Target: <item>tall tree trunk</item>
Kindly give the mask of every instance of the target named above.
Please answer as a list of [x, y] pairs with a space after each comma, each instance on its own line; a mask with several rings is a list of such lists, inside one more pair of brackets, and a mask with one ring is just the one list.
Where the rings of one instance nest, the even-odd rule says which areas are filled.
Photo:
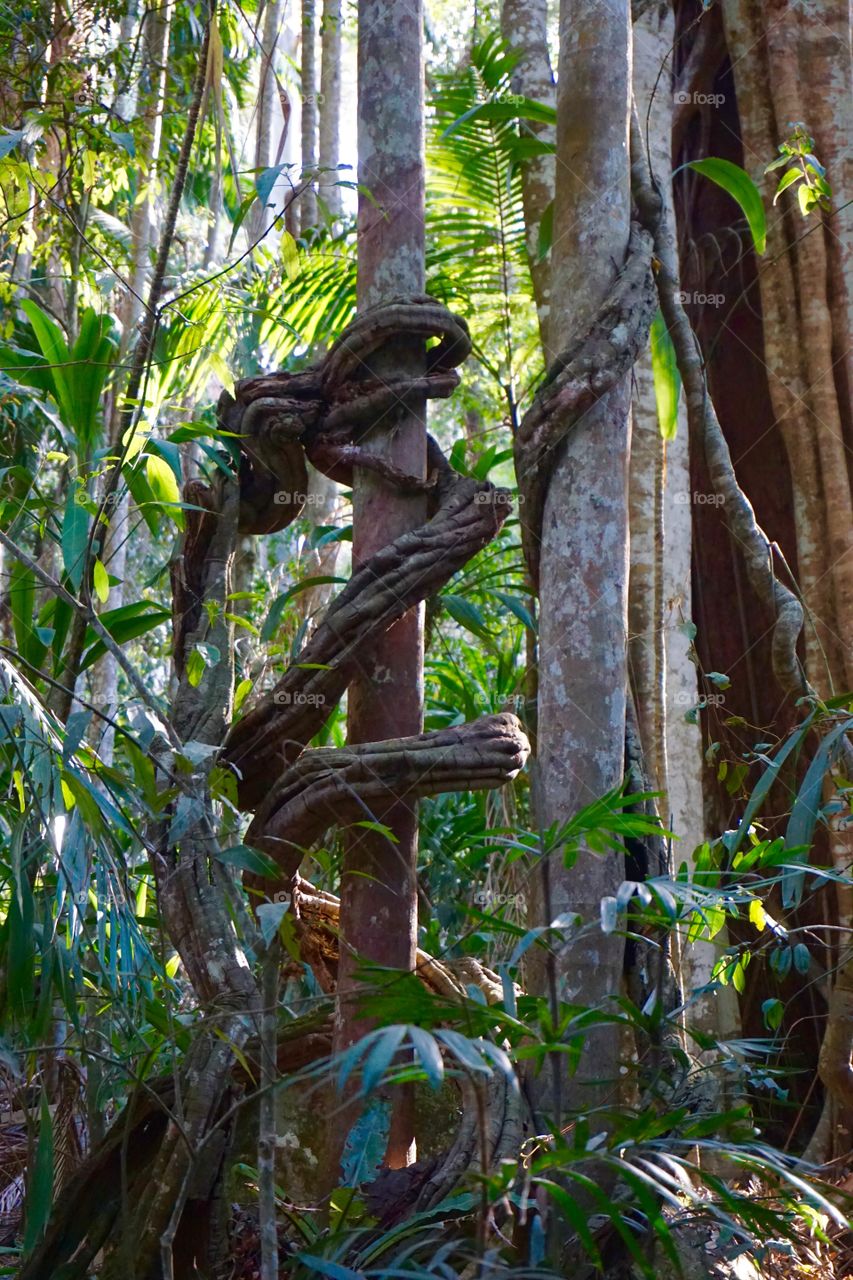
[[[424, 204], [422, 10], [418, 0], [359, 0], [358, 82], [359, 222], [358, 299], [361, 310], [401, 294], [422, 294], [424, 287]], [[376, 815], [392, 831], [394, 840], [368, 829], [350, 838], [341, 881], [341, 948], [338, 980], [335, 1046], [340, 1051], [358, 1039], [366, 1028], [356, 1009], [358, 967], [363, 960], [400, 969], [413, 968], [416, 944], [416, 900], [417, 816], [415, 803], [403, 796], [387, 811]], [[349, 692], [349, 738], [352, 743], [376, 741], [420, 732], [422, 715], [423, 609], [410, 609], [365, 655], [361, 671]], [[353, 569], [425, 517], [425, 500], [392, 490], [371, 472], [357, 469], [353, 489], [354, 522]], [[425, 400], [408, 396], [405, 403], [375, 424], [366, 446], [409, 474], [424, 477], [426, 462]], [[424, 343], [401, 338], [367, 370], [374, 377], [423, 374], [425, 365]], [[397, 1106], [386, 1158], [393, 1167], [408, 1163], [413, 1125], [407, 1106]]]
[[[161, 145], [167, 83], [171, 5], [168, 0], [161, 7], [145, 11], [143, 32], [146, 81], [143, 116], [145, 128], [139, 152], [139, 178], [144, 194], [134, 207], [131, 223], [132, 262], [131, 287], [123, 299], [121, 352], [125, 355], [131, 349], [142, 312], [151, 266], [150, 256], [154, 241], [155, 213], [158, 204], [157, 171]], [[112, 587], [106, 607], [112, 609], [123, 606], [129, 531], [130, 507], [127, 492], [118, 491], [102, 558], [110, 574], [118, 580]], [[92, 700], [102, 713], [113, 718], [118, 707], [118, 668], [114, 656], [107, 653], [96, 667], [92, 679]], [[114, 735], [111, 725], [95, 722], [96, 744], [103, 761], [112, 764]], [[111, 446], [119, 446], [120, 395], [114, 394], [108, 428]]]
[[[665, 442], [659, 425], [650, 354], [647, 350], [636, 367], [632, 427], [630, 486], [630, 526], [629, 661], [649, 783], [661, 794], [659, 808], [663, 822], [671, 825], [678, 840], [673, 851], [674, 870], [683, 861], [692, 867], [696, 850], [705, 840], [702, 739], [698, 721], [687, 714], [698, 703], [699, 689], [690, 636], [686, 632], [692, 619], [692, 501], [688, 428], [683, 396], [679, 396], [676, 435]], [[669, 6], [650, 5], [637, 17], [634, 27], [633, 85], [640, 120], [648, 129], [649, 158], [664, 202], [667, 227], [673, 237], [675, 224], [670, 177], [673, 103], [668, 72], [658, 78], [674, 44], [675, 19]], [[737, 1029], [737, 997], [731, 986], [693, 1000], [686, 1021], [704, 1034], [728, 1037]], [[676, 959], [684, 997], [711, 984], [714, 963], [726, 940], [718, 934], [716, 943], [700, 940], [684, 947]]]
[[[316, 19], [316, 0], [302, 0], [301, 63], [301, 108], [302, 168], [304, 173], [313, 171], [317, 164], [317, 123], [318, 119], [317, 102], [316, 53], [317, 24]], [[300, 231], [303, 236], [317, 224], [316, 192], [313, 182], [300, 196]]]
[[[779, 172], [764, 180], [761, 172], [796, 121], [805, 121], [833, 189], [835, 210], [831, 215], [811, 214], [812, 226], [803, 228], [792, 191], [783, 194], [768, 227], [768, 256], [773, 264], [759, 273], [769, 391], [788, 454], [793, 488], [800, 589], [810, 612], [805, 631], [806, 665], [809, 680], [823, 697], [853, 685], [853, 500], [849, 459], [852, 440], [850, 413], [850, 313], [853, 282], [850, 208], [842, 208], [850, 177], [849, 140], [853, 127], [853, 108], [850, 104], [851, 55], [846, 18], [827, 4], [816, 14], [758, 6], [755, 0], [726, 0], [723, 11], [736, 88], [747, 167], [768, 192]], [[834, 1104], [851, 1113], [850, 1066], [853, 1031], [846, 991], [832, 997], [820, 1070]], [[837, 869], [846, 875], [853, 855], [853, 837], [848, 829], [832, 829], [829, 843]], [[838, 892], [841, 960], [853, 929], [849, 892], [841, 885]], [[821, 1140], [838, 1138], [837, 1122], [821, 1126]], [[811, 1147], [810, 1156], [819, 1160], [833, 1151]]]
[[[270, 0], [265, 10], [263, 31], [261, 41], [261, 62], [256, 117], [255, 152], [255, 167], [259, 170], [267, 169], [280, 162], [280, 157], [276, 152], [281, 151], [284, 139], [280, 141], [277, 148], [273, 148], [273, 128], [277, 113], [278, 101], [276, 67], [283, 16], [282, 0]], [[274, 215], [269, 207], [253, 208], [252, 239], [258, 239], [269, 226]], [[286, 133], [287, 124], [286, 120], [283, 127]]]
[[[543, 221], [554, 199], [555, 157], [551, 153], [526, 159], [522, 167], [522, 188], [527, 248], [541, 340], [547, 367], [559, 352], [551, 343], [551, 261], [541, 237]], [[547, 0], [504, 0], [501, 12], [502, 33], [507, 46], [520, 56], [512, 75], [513, 90], [534, 101], [554, 106], [556, 94], [547, 41]], [[528, 135], [553, 145], [555, 138], [555, 128], [543, 123], [523, 121], [523, 128]]]
[[[628, 564], [627, 489], [629, 439], [629, 384], [626, 376], [597, 400], [561, 446], [545, 496], [541, 535], [541, 598], [539, 736], [540, 822], [561, 823], [622, 780], [624, 762]], [[625, 260], [629, 228], [630, 11], [626, 2], [615, 5], [605, 23], [592, 0], [561, 0], [556, 189], [552, 259], [552, 340], [561, 351], [587, 329]], [[566, 871], [556, 854], [539, 883], [537, 922], [568, 912], [579, 913], [591, 928], [559, 950], [558, 977], [562, 1000], [604, 1006], [620, 991], [625, 944], [614, 934], [605, 934], [598, 926], [601, 896], [614, 893], [625, 874], [621, 856], [600, 857], [585, 849], [572, 869]], [[559, 1122], [562, 1106], [581, 1110], [613, 1096], [619, 1084], [619, 1034], [602, 1025], [589, 1031], [576, 1075], [544, 1088], [543, 1109]], [[546, 984], [541, 960], [535, 976], [540, 991]]]
[[321, 97], [319, 113], [319, 165], [323, 173], [323, 195], [332, 218], [339, 217], [342, 209], [341, 190], [336, 184], [334, 171], [339, 162], [339, 138], [341, 99], [342, 24], [341, 0], [323, 0], [321, 28]]
[[136, 202], [131, 221], [131, 235], [133, 258], [131, 281], [132, 289], [126, 296], [122, 316], [124, 329], [122, 346], [125, 353], [132, 346], [135, 328], [141, 315], [151, 269], [150, 255], [154, 240], [154, 217], [158, 206], [157, 169], [161, 146], [168, 64], [169, 34], [172, 12], [170, 0], [147, 11], [144, 18], [144, 51], [148, 85], [143, 116], [144, 130], [139, 159], [139, 179], [144, 191], [144, 198]]

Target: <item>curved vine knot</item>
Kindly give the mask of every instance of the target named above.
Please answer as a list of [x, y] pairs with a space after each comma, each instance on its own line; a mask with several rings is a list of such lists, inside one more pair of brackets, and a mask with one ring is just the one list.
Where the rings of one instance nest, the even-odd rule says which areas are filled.
[[[471, 340], [466, 322], [429, 296], [399, 297], [359, 314], [318, 364], [297, 373], [281, 372], [240, 380], [233, 396], [223, 392], [218, 407], [219, 426], [240, 438], [241, 532], [263, 534], [282, 530], [302, 512], [307, 483], [306, 458], [321, 472], [342, 483], [351, 484], [354, 465], [374, 470], [396, 486], [413, 490], [433, 487], [437, 479], [409, 476], [358, 447], [360, 438], [380, 419], [406, 405], [409, 398], [447, 398], [459, 384], [457, 368], [471, 352]], [[423, 343], [436, 338], [438, 343], [424, 351], [423, 371], [415, 376], [377, 376], [371, 367], [384, 346], [402, 336]]]

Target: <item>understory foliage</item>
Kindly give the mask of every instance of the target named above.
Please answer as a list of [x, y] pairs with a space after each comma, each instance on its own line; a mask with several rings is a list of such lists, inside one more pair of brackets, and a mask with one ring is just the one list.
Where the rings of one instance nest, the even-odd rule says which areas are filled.
[[[82, 1160], [135, 1097], [182, 1066], [203, 1016], [159, 915], [151, 860], [156, 826], [181, 789], [158, 782], [154, 751], [172, 702], [170, 576], [187, 507], [180, 494], [189, 465], [210, 477], [228, 473], [235, 451], [211, 407], [236, 378], [311, 363], [355, 315], [356, 239], [352, 175], [340, 177], [345, 211], [300, 237], [284, 219], [298, 167], [255, 170], [241, 147], [258, 74], [254, 5], [219, 8], [201, 115], [150, 353], [135, 403], [122, 405], [138, 330], [127, 319], [125, 283], [134, 270], [133, 216], [152, 181], [162, 203], [174, 182], [201, 41], [199, 14], [181, 2], [173, 13], [160, 159], [146, 175], [137, 161], [145, 142], [137, 48], [116, 37], [120, 5], [77, 16], [64, 43], [47, 5], [0, 15], [2, 338], [0, 342], [0, 1075], [2, 1079], [0, 1226], [7, 1274], [36, 1247]], [[823, 791], [853, 727], [853, 700], [807, 704], [799, 726], [727, 762], [710, 741], [707, 760], [740, 808], [738, 823], [690, 856], [654, 814], [654, 797], [626, 784], [552, 830], [537, 827], [529, 772], [497, 791], [443, 795], [420, 802], [420, 949], [438, 960], [486, 967], [493, 990], [469, 983], [458, 997], [436, 994], [410, 974], [375, 972], [367, 1008], [374, 1029], [344, 1054], [284, 1074], [275, 1089], [310, 1106], [337, 1106], [334, 1091], [356, 1080], [361, 1111], [345, 1146], [340, 1186], [322, 1207], [299, 1203], [283, 1178], [275, 1193], [282, 1254], [290, 1277], [618, 1274], [653, 1277], [679, 1271], [688, 1234], [701, 1226], [719, 1258], [769, 1266], [809, 1243], [819, 1257], [848, 1222], [843, 1197], [801, 1159], [807, 1131], [791, 1140], [790, 1076], [815, 1070], [789, 1047], [790, 981], [825, 982], [828, 947], [813, 926], [850, 879], [812, 851], [839, 816], [843, 784], [826, 804]], [[525, 242], [520, 167], [534, 145], [521, 126], [550, 112], [510, 92], [515, 59], [492, 32], [455, 68], [431, 67], [428, 100], [427, 289], [468, 320], [475, 348], [458, 394], [432, 412], [432, 428], [459, 472], [514, 488], [511, 432], [543, 376]], [[440, 729], [505, 709], [531, 716], [526, 662], [537, 616], [514, 515], [493, 543], [426, 604], [425, 728]], [[294, 658], [349, 570], [350, 494], [339, 491], [332, 514], [307, 513], [263, 547], [246, 547], [232, 599], [238, 719]], [[462, 1097], [482, 1109], [502, 1089], [508, 1113], [526, 1118], [498, 1169], [476, 1165], [441, 1203], [390, 1222], [374, 1192], [389, 1130], [388, 1085], [408, 1081], [451, 1140]], [[260, 968], [272, 938], [287, 958], [277, 1008], [279, 1028], [328, 1014], [331, 1000], [300, 951], [286, 902], [251, 926], [241, 877], [267, 871], [263, 855], [247, 845], [230, 773], [215, 764], [208, 775], [222, 849], [216, 870], [243, 905], [232, 921], [249, 965]], [[623, 932], [642, 956], [646, 985], [596, 1008], [527, 992], [526, 960], [592, 928]], [[627, 880], [593, 923], [568, 915], [530, 927], [530, 884], [544, 861], [625, 850], [631, 867], [650, 840], [669, 846], [669, 873]], [[624, 1029], [625, 1065], [608, 1105], [569, 1117], [557, 1133], [531, 1118], [522, 1079], [576, 1065], [585, 1036], [604, 1021]], [[714, 1038], [692, 1026], [696, 1002], [728, 985], [747, 999], [759, 970], [765, 1036]], [[258, 1163], [250, 1145], [233, 1151], [228, 1186], [236, 1244], [257, 1222]], [[338, 831], [301, 869], [319, 891], [338, 892], [343, 835]], [[708, 990], [682, 989], [684, 949], [723, 938]], [[113, 534], [94, 558], [106, 478], [119, 458], [121, 481], [108, 495]], [[825, 200], [822, 175], [807, 158], [799, 176], [802, 204]], [[345, 708], [336, 708], [313, 745], [345, 743]], [[277, 223], [255, 244], [253, 211], [270, 203]], [[208, 645], [190, 678], [199, 685], [223, 656]], [[250, 1063], [242, 1109], [251, 1115], [259, 1085]], [[190, 743], [178, 764], [189, 776], [201, 761]], [[806, 156], [798, 133], [784, 159]]]

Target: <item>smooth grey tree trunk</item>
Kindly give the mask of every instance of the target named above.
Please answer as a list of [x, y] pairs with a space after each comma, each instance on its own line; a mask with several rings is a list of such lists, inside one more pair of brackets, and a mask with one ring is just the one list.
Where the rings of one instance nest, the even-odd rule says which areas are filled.
[[[539, 731], [539, 817], [542, 824], [560, 823], [622, 781], [624, 757], [628, 564], [627, 492], [629, 443], [629, 387], [627, 378], [597, 403], [563, 444], [546, 497], [542, 530]], [[556, 188], [551, 293], [552, 340], [560, 350], [588, 326], [625, 258], [629, 227], [630, 8], [624, 0], [609, 8], [606, 23], [593, 0], [562, 0], [560, 15]], [[614, 892], [624, 876], [623, 858], [583, 851], [573, 869], [566, 870], [556, 854], [551, 861], [549, 886], [538, 876], [537, 918], [578, 912], [587, 927], [565, 940], [557, 955], [558, 993], [564, 1001], [607, 1007], [621, 989], [624, 941], [600, 930], [600, 899]], [[618, 1032], [604, 1025], [589, 1032], [576, 1075], [564, 1075], [558, 1089], [542, 1078], [541, 1109], [559, 1122], [563, 1108], [584, 1110], [618, 1095], [620, 1047]], [[535, 975], [539, 990], [546, 986], [541, 957]]]

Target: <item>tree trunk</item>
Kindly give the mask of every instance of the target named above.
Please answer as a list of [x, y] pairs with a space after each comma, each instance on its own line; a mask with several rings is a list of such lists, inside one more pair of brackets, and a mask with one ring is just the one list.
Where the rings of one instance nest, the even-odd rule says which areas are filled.
[[[359, 233], [358, 304], [362, 310], [400, 294], [422, 294], [424, 286], [424, 207], [422, 9], [406, 0], [360, 0], [358, 62]], [[340, 1051], [358, 1039], [366, 1028], [354, 1003], [360, 986], [355, 973], [362, 959], [401, 969], [413, 968], [416, 940], [417, 817], [415, 804], [403, 798], [376, 816], [392, 830], [394, 841], [368, 830], [350, 837], [341, 880], [341, 957], [334, 1047]], [[357, 744], [420, 732], [422, 710], [423, 609], [411, 609], [365, 653], [361, 672], [349, 690], [349, 740]], [[405, 496], [366, 470], [355, 470], [353, 568], [424, 519], [425, 498]], [[366, 446], [412, 476], [426, 475], [425, 400], [418, 395], [383, 416], [366, 439]], [[424, 343], [401, 338], [370, 364], [369, 375], [379, 378], [424, 373]], [[392, 1167], [409, 1163], [413, 1119], [408, 1107], [397, 1105], [387, 1156]]]
[[[522, 164], [522, 188], [527, 248], [538, 318], [540, 336], [547, 368], [558, 352], [551, 342], [551, 261], [540, 242], [543, 220], [554, 199], [555, 175], [555, 155], [546, 154], [528, 159]], [[509, 48], [520, 55], [512, 76], [513, 90], [534, 101], [554, 106], [556, 95], [547, 42], [547, 0], [504, 0], [501, 13], [502, 34]], [[555, 129], [549, 125], [524, 120], [522, 126], [526, 134], [553, 145], [555, 141]]]
[[[302, 165], [303, 175], [311, 175], [317, 167], [317, 125], [318, 117], [316, 63], [316, 0], [302, 0], [301, 63], [301, 111]], [[312, 182], [300, 196], [300, 232], [303, 237], [317, 224], [316, 188]]]
[[[622, 780], [624, 762], [628, 564], [627, 499], [629, 432], [629, 384], [625, 376], [596, 401], [561, 446], [544, 500], [541, 536], [541, 600], [539, 733], [540, 823], [561, 823]], [[592, 0], [563, 0], [560, 15], [560, 62], [558, 82], [557, 168], [552, 259], [552, 339], [561, 351], [590, 324], [625, 260], [629, 227], [630, 10], [626, 2], [617, 5], [604, 24]], [[592, 929], [559, 951], [558, 976], [562, 1000], [605, 1007], [621, 988], [624, 941], [598, 928], [601, 896], [614, 893], [624, 876], [623, 858], [584, 851], [570, 872], [553, 860], [548, 886], [539, 880], [536, 923], [568, 911], [579, 913]], [[619, 1077], [619, 1034], [603, 1025], [590, 1030], [576, 1075], [562, 1079], [562, 1097], [554, 1086], [543, 1085], [542, 1108], [558, 1123], [562, 1106], [581, 1110], [616, 1096]], [[538, 990], [544, 990], [544, 964], [536, 963], [534, 978]]]
[[321, 96], [319, 114], [319, 165], [322, 172], [323, 194], [332, 219], [339, 217], [342, 211], [341, 190], [336, 184], [335, 169], [339, 162], [339, 135], [341, 100], [342, 23], [341, 0], [323, 0], [321, 28]]
[[[263, 31], [261, 41], [261, 63], [258, 93], [255, 144], [255, 166], [257, 170], [267, 169], [280, 162], [280, 155], [285, 140], [282, 136], [277, 149], [273, 149], [273, 124], [278, 115], [278, 88], [276, 70], [280, 35], [283, 21], [282, 0], [270, 0], [265, 10]], [[267, 230], [274, 216], [272, 208], [255, 206], [252, 211], [251, 238], [256, 241]], [[287, 122], [283, 121], [283, 131], [286, 135]]]
[[[690, 635], [684, 633], [693, 618], [691, 572], [692, 550], [692, 494], [688, 427], [683, 396], [679, 396], [676, 435], [664, 441], [658, 417], [649, 351], [636, 366], [632, 429], [630, 488], [630, 530], [631, 564], [629, 614], [631, 683], [637, 707], [648, 780], [661, 794], [658, 806], [664, 825], [670, 825], [677, 839], [673, 849], [674, 872], [682, 861], [693, 867], [695, 850], [705, 841], [702, 739], [698, 719], [687, 714], [699, 701], [699, 688]], [[649, 159], [658, 182], [673, 251], [675, 221], [670, 180], [673, 102], [668, 76], [657, 79], [675, 40], [674, 14], [667, 6], [648, 6], [635, 21], [633, 83], [639, 118], [648, 128]], [[695, 999], [688, 1008], [686, 1021], [705, 1034], [726, 1037], [737, 1033], [737, 998], [731, 986]], [[714, 962], [728, 939], [718, 934], [716, 943], [699, 939], [683, 948], [676, 961], [684, 997], [711, 984]]]
[[[809, 227], [803, 227], [792, 190], [783, 194], [768, 227], [768, 254], [773, 266], [759, 273], [769, 391], [787, 451], [793, 488], [800, 590], [809, 611], [805, 633], [806, 670], [811, 683], [824, 698], [853, 684], [853, 511], [850, 472], [850, 312], [853, 289], [850, 209], [838, 207], [850, 182], [849, 139], [853, 126], [849, 94], [851, 56], [845, 17], [826, 4], [818, 14], [762, 8], [752, 0], [728, 0], [723, 8], [728, 46], [732, 59], [747, 167], [769, 196], [780, 171], [764, 179], [761, 170], [775, 156], [777, 145], [791, 134], [791, 123], [802, 120], [813, 135], [818, 158], [825, 164], [837, 211], [827, 216], [811, 213]], [[840, 1106], [850, 1109], [848, 1079], [853, 1032], [846, 999], [832, 999], [820, 1074]], [[832, 829], [829, 842], [836, 868], [845, 875], [851, 862], [851, 831]], [[848, 892], [839, 885], [839, 924], [849, 937], [853, 923]], [[838, 1133], [836, 1125], [821, 1127], [825, 1135]], [[811, 1148], [815, 1160], [832, 1153]]]

